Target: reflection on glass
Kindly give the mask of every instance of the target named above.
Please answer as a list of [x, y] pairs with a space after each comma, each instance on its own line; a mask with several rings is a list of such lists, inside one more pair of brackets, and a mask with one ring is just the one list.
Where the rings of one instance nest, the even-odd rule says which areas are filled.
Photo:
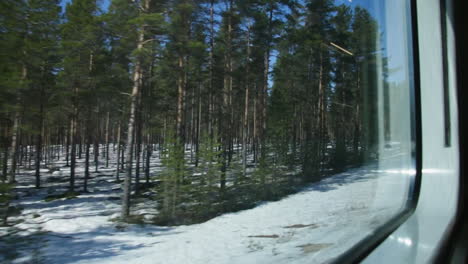
[[[6, 87], [16, 79], [22, 86], [15, 94], [19, 101], [5, 110], [30, 109], [22, 114], [23, 129], [10, 125], [4, 132], [21, 131], [21, 142], [6, 147], [5, 164], [16, 164], [15, 156], [7, 153], [19, 149], [17, 194], [25, 216], [16, 227], [30, 231], [31, 226], [47, 232], [39, 234], [45, 247], [33, 251], [48, 263], [249, 263], [320, 263], [333, 260], [408, 207], [415, 175], [415, 130], [413, 102], [412, 38], [409, 0], [203, 1], [110, 1], [102, 13], [91, 0], [73, 0], [64, 13], [65, 17], [55, 39], [58, 57], [41, 64], [44, 54], [29, 41], [25, 46], [35, 59], [23, 65], [25, 74], [21, 76], [16, 60], [0, 53], [1, 62], [10, 63], [5, 72], [17, 72], [14, 77], [0, 83]], [[31, 249], [12, 240], [0, 246], [16, 251], [0, 261], [14, 259]], [[25, 37], [12, 38], [17, 27], [0, 26], [1, 40], [30, 41]], [[28, 32], [34, 40], [43, 38], [41, 21], [28, 22]], [[394, 238], [410, 248], [412, 241], [406, 238]], [[48, 97], [56, 101], [43, 104]], [[39, 13], [44, 7], [29, 10]], [[37, 159], [36, 171], [31, 167]], [[25, 234], [29, 238], [38, 233]]]
[[[309, 42], [291, 46], [290, 37], [285, 42], [284, 49], [279, 52], [278, 62], [275, 67], [275, 80], [272, 96], [272, 109], [279, 108], [278, 115], [284, 126], [279, 130], [290, 136], [298, 134], [298, 139], [291, 139], [292, 144], [300, 141], [301, 171], [306, 181], [321, 181], [314, 185], [319, 191], [330, 192], [314, 201], [320, 209], [309, 215], [311, 219], [322, 219], [322, 227], [303, 234], [310, 245], [325, 243], [330, 246], [319, 250], [309, 258], [319, 263], [328, 259], [338, 252], [343, 252], [407, 207], [412, 195], [411, 190], [415, 175], [414, 150], [414, 126], [412, 64], [410, 9], [408, 1], [356, 1], [352, 3], [336, 4], [329, 13], [323, 12], [325, 1], [315, 1], [308, 5], [310, 17], [318, 19], [306, 27], [310, 35]], [[401, 240], [406, 244], [411, 245], [411, 241]], [[303, 205], [298, 205], [297, 210], [301, 210]], [[331, 191], [331, 186], [339, 190]], [[326, 199], [334, 199], [332, 204]]]

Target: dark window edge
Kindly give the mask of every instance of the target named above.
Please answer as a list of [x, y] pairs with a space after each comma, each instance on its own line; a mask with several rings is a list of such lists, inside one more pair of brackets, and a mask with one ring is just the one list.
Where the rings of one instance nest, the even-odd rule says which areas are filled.
[[467, 95], [465, 87], [466, 83], [466, 67], [463, 67], [466, 62], [466, 52], [467, 42], [465, 33], [463, 27], [465, 21], [463, 21], [466, 16], [461, 1], [451, 0], [441, 0], [441, 6], [447, 7], [446, 13], [440, 14], [449, 18], [454, 26], [456, 78], [456, 89], [458, 108], [458, 129], [459, 151], [459, 186], [457, 210], [454, 222], [451, 227], [444, 240], [438, 253], [434, 259], [434, 263], [466, 263], [468, 260], [468, 226], [468, 216], [465, 208], [468, 203], [468, 193], [466, 189], [466, 163], [462, 162], [466, 159], [466, 137], [467, 133], [466, 122], [466, 114], [463, 110], [464, 101]]

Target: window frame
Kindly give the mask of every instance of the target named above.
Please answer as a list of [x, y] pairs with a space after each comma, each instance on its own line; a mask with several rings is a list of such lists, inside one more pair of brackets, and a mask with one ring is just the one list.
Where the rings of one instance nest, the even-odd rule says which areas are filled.
[[385, 223], [359, 242], [342, 254], [333, 260], [333, 263], [358, 263], [371, 253], [391, 234], [407, 220], [415, 212], [418, 202], [420, 194], [422, 171], [422, 137], [421, 114], [420, 80], [419, 49], [419, 44], [417, 20], [417, 0], [409, 0], [410, 12], [412, 44], [408, 45], [412, 48], [413, 57], [411, 61], [410, 69], [413, 68], [413, 84], [410, 88], [410, 102], [414, 118], [411, 125], [415, 135], [415, 151], [413, 154], [415, 169], [416, 170], [411, 187], [412, 191], [406, 205], [405, 209], [391, 218]]
[[[459, 54], [455, 54], [456, 26], [453, 21], [447, 20], [446, 31], [444, 35], [443, 16], [462, 10], [449, 5], [453, 0], [414, 0], [414, 5], [418, 4], [416, 9], [418, 14], [412, 14], [417, 24], [416, 34], [419, 43], [415, 50], [420, 55], [417, 62], [418, 68], [415, 78], [419, 81], [420, 124], [422, 133], [420, 139], [421, 145], [420, 151], [424, 150], [424, 155], [421, 155], [421, 184], [417, 206], [413, 212], [400, 226], [363, 258], [359, 258], [365, 263], [426, 263], [430, 262], [459, 263], [453, 258], [447, 258], [444, 247], [451, 233], [457, 232], [459, 237], [464, 235], [456, 229], [457, 218], [460, 214], [460, 199], [464, 194], [463, 189], [463, 165], [460, 158], [463, 152], [462, 123], [459, 115], [462, 99], [459, 92], [461, 88], [459, 77], [463, 76], [460, 71], [461, 63]], [[449, 2], [447, 13], [443, 9], [443, 1]], [[451, 125], [451, 130], [447, 131], [446, 126], [448, 120]], [[451, 146], [447, 146], [447, 135], [451, 140]], [[347, 263], [356, 261], [343, 260]], [[446, 104], [449, 98], [451, 104]]]

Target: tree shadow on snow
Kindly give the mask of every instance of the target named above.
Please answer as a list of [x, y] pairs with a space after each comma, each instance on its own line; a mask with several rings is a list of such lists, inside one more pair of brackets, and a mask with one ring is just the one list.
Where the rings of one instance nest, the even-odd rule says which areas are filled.
[[353, 183], [366, 181], [370, 179], [375, 178], [379, 176], [379, 174], [375, 172], [375, 166], [369, 166], [365, 166], [358, 168], [351, 169], [344, 172], [332, 175], [308, 186], [303, 189], [303, 191], [316, 191], [325, 192], [337, 189], [342, 186]]
[[[7, 239], [0, 240], [0, 263], [9, 263], [13, 261], [18, 264], [35, 263], [45, 263], [49, 264], [54, 263], [60, 264], [73, 263], [79, 261], [94, 260], [117, 256], [126, 254], [130, 251], [152, 246], [164, 242], [163, 237], [180, 233], [175, 231], [171, 228], [165, 227], [161, 227], [147, 226], [143, 228], [129, 225], [128, 230], [120, 231], [111, 225], [104, 227], [99, 227], [91, 231], [85, 232], [68, 233], [64, 234], [55, 232], [39, 232], [25, 236], [15, 234], [9, 235]], [[127, 234], [132, 237], [138, 236], [147, 238], [146, 242], [142, 243], [129, 239], [124, 239]]]
[[[45, 258], [49, 260], [48, 263], [55, 263], [59, 264], [73, 263], [78, 261], [102, 259], [122, 255], [126, 255], [130, 251], [152, 246], [164, 242], [163, 238], [164, 236], [177, 234], [181, 232], [172, 231], [172, 228], [153, 227], [137, 228], [135, 227], [128, 231], [116, 232], [114, 228], [104, 227], [106, 228], [99, 228], [93, 231], [60, 235], [53, 233], [46, 234], [48, 247], [44, 248], [45, 254]], [[138, 236], [147, 237], [154, 237], [146, 242], [142, 243], [134, 240], [126, 240], [124, 235], [128, 232], [130, 236], [134, 237], [136, 232]]]

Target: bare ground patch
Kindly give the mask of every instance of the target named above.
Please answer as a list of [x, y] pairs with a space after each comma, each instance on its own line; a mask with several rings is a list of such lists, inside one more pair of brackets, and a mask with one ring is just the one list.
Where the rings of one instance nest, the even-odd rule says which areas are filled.
[[307, 254], [310, 253], [314, 253], [319, 251], [325, 248], [332, 246], [334, 244], [328, 243], [321, 243], [317, 244], [309, 243], [310, 244], [306, 244], [298, 246], [296, 246], [302, 249], [303, 253]]

